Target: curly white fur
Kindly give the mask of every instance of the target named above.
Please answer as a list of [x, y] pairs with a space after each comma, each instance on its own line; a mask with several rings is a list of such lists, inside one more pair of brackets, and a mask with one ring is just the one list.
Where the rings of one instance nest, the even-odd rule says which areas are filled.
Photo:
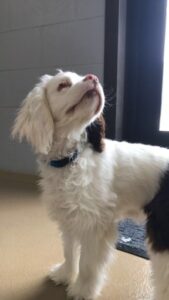
[[[104, 96], [102, 88], [96, 77], [91, 76], [85, 77], [73, 73], [60, 71], [56, 76], [43, 76], [40, 82], [26, 98], [16, 120], [13, 131], [13, 136], [18, 135], [21, 139], [25, 137], [33, 146], [38, 156], [39, 165], [42, 179], [41, 183], [44, 199], [52, 219], [58, 222], [63, 238], [65, 260], [63, 264], [57, 265], [51, 270], [51, 278], [57, 283], [68, 283], [68, 294], [78, 300], [84, 299], [91, 300], [100, 294], [106, 275], [106, 268], [112, 256], [117, 233], [117, 222], [125, 217], [140, 219], [144, 219], [143, 208], [157, 193], [161, 176], [168, 168], [169, 160], [169, 151], [163, 148], [105, 140], [105, 149], [101, 154], [94, 151], [88, 142], [85, 131], [87, 126], [93, 122], [102, 112], [104, 105]], [[78, 159], [72, 164], [60, 169], [52, 168], [48, 163], [51, 159], [62, 158], [76, 149], [80, 152]], [[155, 254], [151, 251], [152, 260], [156, 273], [163, 269], [168, 274], [169, 268], [164, 257], [158, 256], [158, 267]], [[169, 289], [165, 295], [159, 279], [155, 296], [155, 300], [169, 300]], [[162, 284], [165, 287], [169, 285], [167, 274]], [[160, 265], [160, 261], [164, 261], [163, 266]]]

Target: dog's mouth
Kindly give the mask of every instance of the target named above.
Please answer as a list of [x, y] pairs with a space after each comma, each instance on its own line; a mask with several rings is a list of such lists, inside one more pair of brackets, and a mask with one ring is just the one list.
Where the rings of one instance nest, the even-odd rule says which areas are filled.
[[84, 100], [89, 99], [94, 99], [96, 96], [98, 99], [98, 104], [96, 108], [95, 114], [97, 114], [99, 112], [101, 105], [101, 97], [99, 91], [95, 88], [92, 89], [87, 91], [77, 103], [69, 108], [67, 111], [67, 113], [73, 113], [76, 109]]

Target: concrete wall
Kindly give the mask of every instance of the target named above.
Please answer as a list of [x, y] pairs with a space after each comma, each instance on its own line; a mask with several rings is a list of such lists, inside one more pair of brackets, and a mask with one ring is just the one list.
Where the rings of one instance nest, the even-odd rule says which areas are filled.
[[104, 12], [105, 0], [5, 0], [0, 0], [0, 90], [1, 94], [0, 101], [0, 170], [8, 170], [16, 172], [34, 173], [36, 168], [35, 159], [29, 146], [24, 143], [20, 145], [10, 140], [10, 131], [16, 111], [21, 101], [37, 81], [38, 77], [46, 73], [54, 74], [56, 68], [62, 68], [66, 70], [73, 70], [82, 74], [92, 72], [98, 75], [101, 80], [103, 79], [104, 36]]

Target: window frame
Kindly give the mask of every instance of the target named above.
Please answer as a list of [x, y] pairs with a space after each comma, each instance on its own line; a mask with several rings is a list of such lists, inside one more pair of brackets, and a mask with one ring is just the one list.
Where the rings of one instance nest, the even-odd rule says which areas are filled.
[[105, 7], [105, 36], [104, 59], [104, 89], [107, 99], [109, 103], [106, 108], [104, 114], [106, 121], [106, 137], [113, 139], [115, 138], [115, 131], [116, 123], [115, 125], [116, 113], [116, 104], [115, 106], [116, 100], [117, 78], [117, 68], [118, 46], [118, 34], [119, 4], [119, 0], [106, 0]]

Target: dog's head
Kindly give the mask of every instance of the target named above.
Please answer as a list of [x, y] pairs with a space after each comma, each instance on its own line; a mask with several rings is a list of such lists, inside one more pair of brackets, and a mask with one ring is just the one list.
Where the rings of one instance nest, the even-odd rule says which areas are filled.
[[[91, 74], [84, 76], [80, 76], [76, 73], [59, 71], [55, 76], [44, 75], [39, 82], [28, 95], [24, 101], [18, 113], [12, 132], [13, 136], [18, 136], [21, 141], [24, 136], [34, 147], [35, 152], [46, 154], [50, 151], [53, 141], [54, 136], [59, 139], [57, 135], [68, 136], [81, 132], [97, 119], [96, 125], [92, 126], [93, 129], [88, 130], [89, 143], [91, 142], [96, 151], [101, 151], [101, 147], [98, 143], [99, 137], [101, 143], [101, 137], [103, 133], [103, 120], [101, 123], [101, 116], [104, 105], [104, 95], [102, 87], [98, 79], [95, 75]], [[97, 142], [92, 142], [97, 137]]]

